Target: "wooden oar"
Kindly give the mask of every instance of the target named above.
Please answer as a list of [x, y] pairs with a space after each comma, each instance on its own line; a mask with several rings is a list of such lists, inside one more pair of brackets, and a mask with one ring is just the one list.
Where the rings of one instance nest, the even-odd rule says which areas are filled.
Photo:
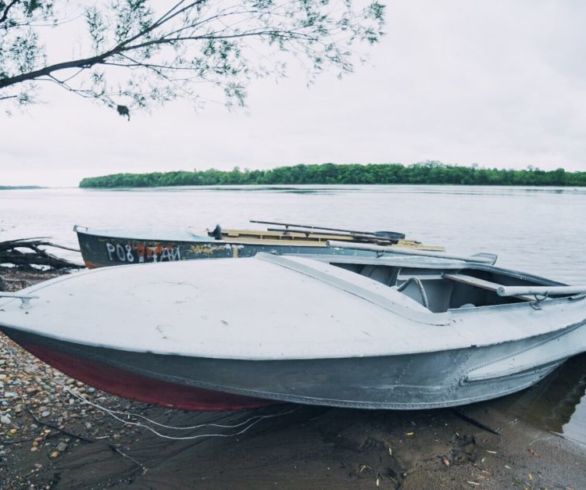
[[313, 225], [308, 225], [279, 222], [256, 220], [250, 220], [250, 222], [260, 224], [282, 226], [289, 231], [294, 231], [289, 228], [293, 228], [297, 231], [320, 230], [346, 233], [350, 235], [357, 235], [368, 236], [374, 238], [381, 238], [391, 240], [397, 240], [405, 238], [405, 234], [392, 231], [381, 231], [371, 232], [337, 228]]

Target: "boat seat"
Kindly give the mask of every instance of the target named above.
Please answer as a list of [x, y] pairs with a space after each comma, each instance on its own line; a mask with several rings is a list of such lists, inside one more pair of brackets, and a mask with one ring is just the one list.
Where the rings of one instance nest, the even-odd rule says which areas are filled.
[[[475, 287], [497, 293], [498, 288], [503, 286], [503, 285], [475, 277], [463, 274], [444, 273], [442, 276], [446, 279], [463, 284]], [[527, 301], [532, 301], [535, 299], [533, 297], [524, 295], [518, 295], [513, 297]]]

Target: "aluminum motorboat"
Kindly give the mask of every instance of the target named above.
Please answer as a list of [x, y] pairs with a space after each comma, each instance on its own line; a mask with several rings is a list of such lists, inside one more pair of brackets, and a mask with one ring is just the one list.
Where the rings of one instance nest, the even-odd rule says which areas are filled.
[[322, 255], [310, 257], [261, 254], [251, 258], [172, 262], [103, 268], [60, 277], [14, 293], [0, 293], [0, 330], [34, 355], [72, 377], [119, 396], [188, 410], [234, 410], [278, 402], [373, 409], [423, 409], [461, 405], [503, 396], [533, 385], [574, 355], [586, 350], [586, 286], [570, 286], [532, 275], [497, 267], [484, 256], [464, 258], [437, 255], [356, 256]]

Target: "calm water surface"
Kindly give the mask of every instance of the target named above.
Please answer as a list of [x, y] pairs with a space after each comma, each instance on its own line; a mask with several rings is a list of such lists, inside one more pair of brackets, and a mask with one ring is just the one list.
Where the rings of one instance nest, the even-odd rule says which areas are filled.
[[[451, 253], [493, 252], [499, 255], [498, 265], [535, 273], [565, 282], [586, 284], [586, 189], [552, 188], [438, 186], [300, 186], [282, 187], [165, 188], [141, 190], [83, 190], [74, 188], [0, 191], [0, 240], [36, 236], [50, 236], [56, 242], [72, 246], [78, 245], [72, 229], [74, 224], [109, 228], [173, 229], [189, 227], [197, 232], [220, 223], [224, 226], [245, 227], [249, 219], [281, 220], [305, 224], [317, 224], [368, 230], [396, 230], [425, 242], [444, 245]], [[533, 389], [498, 402], [512, 414], [586, 444], [586, 355], [572, 360]]]

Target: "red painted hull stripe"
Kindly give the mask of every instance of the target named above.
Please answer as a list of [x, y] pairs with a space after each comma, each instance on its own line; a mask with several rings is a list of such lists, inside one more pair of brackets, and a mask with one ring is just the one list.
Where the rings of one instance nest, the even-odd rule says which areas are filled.
[[212, 391], [158, 380], [76, 356], [35, 343], [26, 342], [22, 344], [24, 348], [46, 363], [74, 378], [103, 391], [128, 399], [179, 409], [197, 411], [230, 411], [256, 408], [276, 403], [272, 401]]

